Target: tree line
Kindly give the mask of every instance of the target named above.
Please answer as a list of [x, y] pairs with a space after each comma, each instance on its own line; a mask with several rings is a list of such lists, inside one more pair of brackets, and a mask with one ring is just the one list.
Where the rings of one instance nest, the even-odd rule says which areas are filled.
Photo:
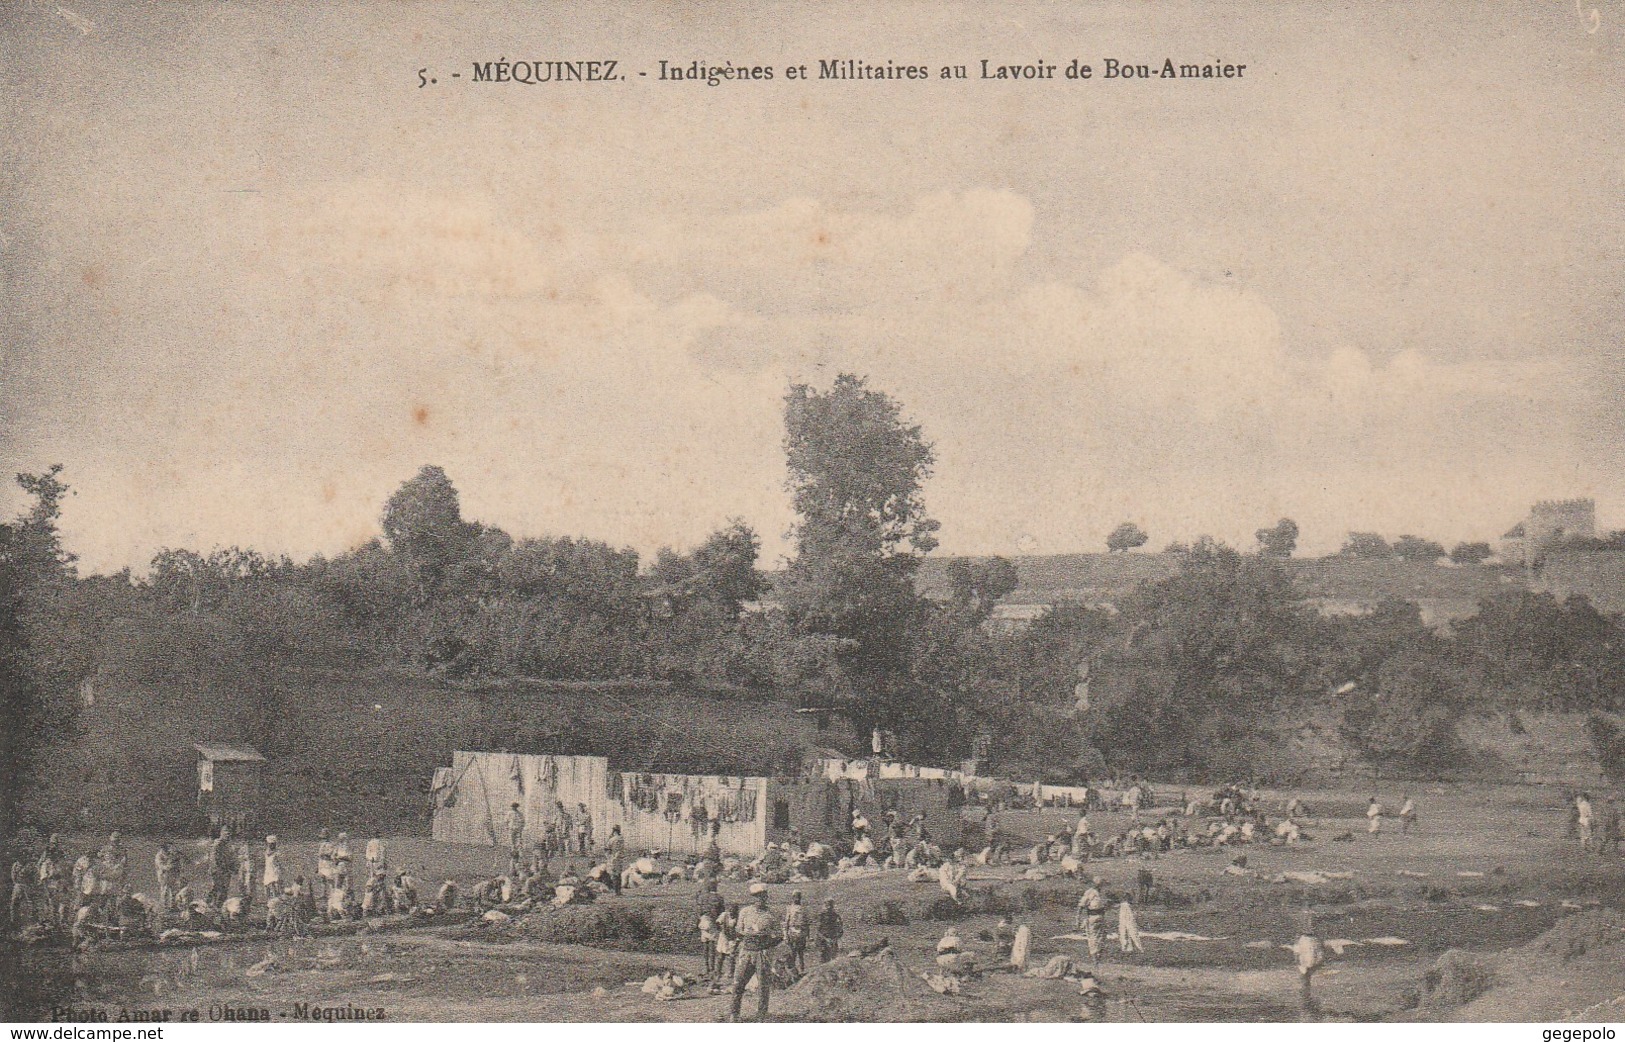
[[1584, 601], [1509, 589], [1442, 633], [1423, 624], [1416, 605], [1393, 601], [1364, 616], [1326, 618], [1310, 607], [1285, 565], [1299, 533], [1289, 518], [1261, 530], [1250, 554], [1206, 538], [1180, 547], [1176, 574], [1141, 586], [1111, 607], [1062, 602], [1018, 633], [988, 626], [995, 605], [1017, 587], [1016, 567], [1003, 558], [951, 560], [946, 597], [923, 597], [914, 579], [939, 530], [923, 499], [935, 462], [931, 443], [894, 398], [845, 373], [824, 389], [798, 384], [786, 395], [784, 452], [796, 520], [793, 558], [768, 586], [757, 532], [733, 519], [689, 550], [663, 549], [651, 559], [596, 540], [566, 537], [519, 538], [464, 516], [455, 483], [440, 467], [424, 466], [382, 504], [378, 536], [356, 549], [299, 563], [239, 548], [160, 550], [145, 575], [79, 576], [56, 528], [67, 487], [60, 468], [18, 478], [34, 505], [0, 530], [0, 670], [9, 691], [2, 777], [9, 794], [25, 785], [41, 748], [73, 736], [77, 685], [111, 660], [148, 683], [173, 683], [221, 665], [407, 668], [449, 678], [646, 679], [725, 687], [844, 715], [860, 734], [883, 729], [912, 760], [948, 762], [976, 755], [990, 772], [1060, 781], [1113, 771], [1197, 780], [1288, 775], [1303, 768], [1294, 743], [1311, 722], [1329, 722], [1339, 739], [1376, 765], [1426, 772], [1451, 767], [1460, 753], [1455, 727], [1466, 714], [1556, 710], [1598, 713], [1591, 729], [1602, 758], [1622, 739], [1607, 715], [1625, 708], [1625, 629]]

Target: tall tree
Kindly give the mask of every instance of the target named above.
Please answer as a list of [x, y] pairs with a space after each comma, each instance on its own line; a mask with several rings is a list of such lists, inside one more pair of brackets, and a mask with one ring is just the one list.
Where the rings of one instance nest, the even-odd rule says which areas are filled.
[[63, 548], [58, 527], [62, 503], [71, 490], [60, 478], [64, 465], [55, 464], [42, 474], [19, 473], [14, 480], [34, 499], [33, 506], [9, 525], [8, 552], [25, 581], [55, 581], [73, 576], [76, 557]]
[[0, 524], [0, 694], [0, 835], [13, 835], [18, 802], [32, 786], [46, 748], [72, 732], [74, 708], [73, 689], [78, 680], [67, 657], [46, 646], [37, 638], [61, 632], [60, 617], [52, 618], [51, 606], [73, 576], [73, 556], [62, 547], [58, 526], [61, 504], [70, 489], [60, 480], [61, 464], [42, 474], [19, 474], [15, 480], [35, 500], [29, 510], [12, 522]]
[[436, 596], [453, 568], [465, 559], [479, 532], [479, 526], [463, 521], [459, 494], [442, 467], [428, 465], [399, 487], [387, 501], [381, 521], [384, 537], [391, 551], [403, 556], [411, 568], [416, 582], [418, 599], [421, 604]]
[[741, 519], [734, 518], [724, 527], [708, 536], [692, 555], [694, 574], [691, 587], [704, 598], [716, 604], [729, 618], [736, 618], [744, 603], [756, 600], [764, 593], [765, 583], [756, 566], [761, 543], [755, 531]]
[[785, 400], [788, 483], [799, 520], [794, 533], [797, 551], [782, 584], [783, 607], [797, 633], [839, 640], [837, 688], [844, 692], [855, 721], [864, 729], [879, 723], [900, 732], [929, 728], [930, 722], [909, 669], [913, 631], [923, 608], [913, 582], [921, 555], [936, 547], [938, 524], [925, 513], [922, 490], [935, 458], [919, 426], [906, 422], [900, 404], [855, 375], [841, 374], [827, 392], [802, 384], [793, 386]]

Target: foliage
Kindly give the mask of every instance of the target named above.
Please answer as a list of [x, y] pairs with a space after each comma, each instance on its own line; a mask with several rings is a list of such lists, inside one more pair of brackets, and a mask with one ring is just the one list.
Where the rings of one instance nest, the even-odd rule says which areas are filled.
[[1351, 531], [1343, 547], [1339, 552], [1341, 556], [1350, 557], [1361, 560], [1379, 560], [1388, 559], [1394, 556], [1393, 548], [1380, 534], [1372, 532], [1357, 532]]
[[1592, 712], [1587, 718], [1586, 731], [1603, 774], [1613, 782], [1625, 782], [1625, 728], [1601, 713]]
[[1295, 548], [1299, 534], [1299, 527], [1291, 518], [1282, 518], [1273, 527], [1257, 529], [1254, 536], [1259, 546], [1258, 553], [1263, 556], [1283, 559], [1290, 558]]
[[11, 835], [16, 821], [16, 803], [39, 782], [37, 775], [52, 744], [71, 737], [76, 727], [74, 693], [87, 670], [84, 658], [74, 654], [75, 646], [66, 640], [82, 622], [63, 609], [72, 602], [73, 556], [63, 549], [58, 529], [61, 503], [70, 489], [58, 478], [63, 468], [58, 464], [42, 474], [19, 474], [15, 480], [34, 500], [30, 509], [12, 522], [0, 524], [0, 688], [4, 715], [0, 732], [0, 835]]
[[989, 617], [997, 603], [1017, 588], [1020, 579], [1015, 565], [1006, 558], [996, 556], [982, 559], [953, 558], [947, 566], [951, 605], [964, 615], [967, 625], [979, 625]]
[[1449, 556], [1451, 561], [1460, 565], [1469, 565], [1480, 564], [1493, 556], [1493, 550], [1488, 542], [1459, 542], [1450, 552]]
[[988, 772], [1010, 777], [1035, 778], [1060, 783], [1098, 774], [1102, 762], [1088, 735], [1086, 714], [1079, 711], [1078, 690], [1084, 670], [1090, 669], [1103, 651], [1121, 639], [1116, 619], [1111, 613], [1062, 601], [1020, 633], [1006, 637], [983, 635], [977, 698], [961, 707], [961, 729], [969, 735], [988, 736]]
[[1425, 771], [1447, 767], [1456, 759], [1460, 745], [1455, 728], [1463, 710], [1462, 697], [1445, 661], [1415, 646], [1381, 663], [1374, 687], [1362, 685], [1348, 695], [1342, 714], [1341, 730], [1345, 738], [1366, 757], [1376, 763]]
[[1625, 706], [1625, 633], [1619, 623], [1596, 610], [1585, 597], [1574, 596], [1561, 601], [1551, 594], [1516, 590], [1483, 600], [1476, 615], [1455, 624], [1457, 654], [1470, 669], [1510, 707], [1550, 710], [1617, 710]]
[[1089, 725], [1092, 741], [1116, 768], [1166, 776], [1232, 774], [1266, 760], [1279, 735], [1315, 688], [1314, 620], [1279, 564], [1267, 558], [1247, 557], [1205, 538], [1186, 557], [1178, 574], [1140, 589], [1124, 601], [1115, 625], [1122, 642], [1101, 650]]
[[470, 545], [478, 534], [478, 527], [465, 522], [461, 515], [459, 494], [443, 469], [437, 466], [425, 466], [391, 495], [380, 518], [384, 539], [393, 553], [400, 555], [414, 578], [418, 603], [423, 603], [439, 593], [453, 568], [467, 557]]
[[1139, 526], [1131, 522], [1123, 522], [1114, 529], [1107, 537], [1106, 544], [1109, 552], [1125, 552], [1143, 545], [1148, 541], [1149, 537]]
[[787, 395], [785, 415], [789, 486], [799, 519], [795, 530], [796, 556], [778, 588], [783, 607], [795, 635], [833, 638], [834, 666], [823, 679], [863, 731], [879, 724], [904, 735], [918, 731], [935, 696], [915, 682], [912, 672], [914, 636], [927, 609], [913, 582], [920, 555], [935, 548], [938, 523], [925, 514], [921, 489], [932, 468], [934, 456], [919, 427], [904, 421], [900, 404], [854, 375], [841, 374], [827, 392], [796, 384]]
[[1432, 563], [1447, 555], [1444, 548], [1440, 543], [1412, 535], [1402, 535], [1393, 543], [1391, 548], [1393, 555], [1410, 562], [1419, 563]]

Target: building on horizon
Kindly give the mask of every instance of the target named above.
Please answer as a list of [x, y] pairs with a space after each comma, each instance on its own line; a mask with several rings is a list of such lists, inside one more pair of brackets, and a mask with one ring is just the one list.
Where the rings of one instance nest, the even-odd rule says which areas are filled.
[[1498, 556], [1506, 563], [1527, 564], [1544, 548], [1566, 539], [1591, 539], [1596, 537], [1595, 501], [1589, 497], [1559, 500], [1542, 500], [1533, 505], [1528, 517], [1517, 524], [1502, 537], [1497, 548]]

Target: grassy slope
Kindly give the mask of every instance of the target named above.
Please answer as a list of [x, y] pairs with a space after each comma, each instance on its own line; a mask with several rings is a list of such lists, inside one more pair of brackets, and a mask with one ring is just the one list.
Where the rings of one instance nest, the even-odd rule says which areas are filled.
[[[1294, 559], [1287, 563], [1307, 597], [1340, 602], [1374, 602], [1385, 598], [1444, 603], [1471, 611], [1480, 599], [1507, 587], [1524, 585], [1520, 575], [1492, 567], [1449, 567], [1394, 561], [1363, 562], [1334, 559]], [[1118, 600], [1140, 582], [1153, 582], [1172, 575], [1178, 568], [1177, 556], [1157, 553], [1125, 553], [1117, 554], [1073, 554], [1013, 557], [1021, 584], [1009, 599], [1010, 603], [1047, 603], [1056, 599]], [[951, 557], [927, 558], [919, 573], [919, 587], [930, 596], [946, 595], [946, 569]]]
[[568, 684], [519, 682], [460, 688], [404, 672], [273, 669], [247, 679], [194, 678], [183, 684], [104, 680], [84, 714], [85, 738], [61, 752], [34, 809], [43, 825], [178, 829], [192, 824], [195, 780], [193, 741], [251, 742], [266, 755], [264, 824], [287, 831], [309, 830], [324, 821], [345, 822], [355, 831], [415, 832], [427, 828], [429, 780], [457, 748], [606, 755], [617, 768], [719, 773], [772, 773], [795, 751], [847, 744], [837, 731], [822, 732], [784, 703], [754, 696], [710, 694], [655, 684]]

